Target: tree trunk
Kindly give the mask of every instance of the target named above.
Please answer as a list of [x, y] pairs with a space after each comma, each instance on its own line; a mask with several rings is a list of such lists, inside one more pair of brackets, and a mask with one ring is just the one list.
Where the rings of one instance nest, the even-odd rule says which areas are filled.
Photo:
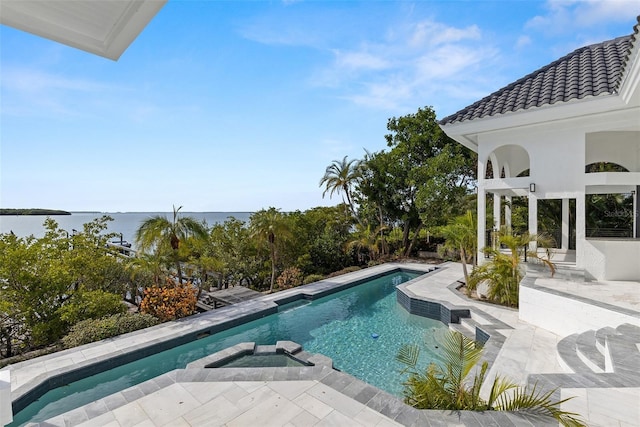
[[384, 238], [383, 215], [382, 208], [378, 205], [379, 215], [380, 231], [381, 251], [383, 256], [387, 255], [388, 251], [387, 244], [385, 237]]
[[419, 236], [419, 232], [420, 232], [423, 226], [422, 222], [421, 221], [415, 231], [415, 233], [413, 237], [409, 243], [408, 247], [406, 247], [404, 256], [407, 257], [411, 254], [412, 248], [414, 247], [417, 240]]
[[272, 266], [271, 281], [270, 286], [269, 293], [272, 293], [273, 291], [275, 280], [276, 269], [275, 254], [275, 248], [272, 243], [271, 246], [271, 262]]
[[177, 259], [177, 253], [176, 255], [176, 265], [178, 277], [178, 281], [181, 286], [182, 282], [182, 278], [183, 279], [181, 267], [179, 259]]
[[409, 221], [405, 221], [403, 229], [403, 239], [402, 243], [404, 248], [405, 257], [406, 255], [409, 244], [409, 239], [410, 225]]
[[467, 267], [466, 253], [465, 252], [464, 247], [461, 243], [460, 248], [461, 259], [463, 271], [466, 286], [469, 282], [469, 277]]

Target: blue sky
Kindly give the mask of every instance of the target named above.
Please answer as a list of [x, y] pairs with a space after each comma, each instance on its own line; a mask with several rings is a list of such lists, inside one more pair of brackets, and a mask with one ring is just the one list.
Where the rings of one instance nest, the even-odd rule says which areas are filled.
[[323, 199], [319, 181], [326, 167], [336, 158], [363, 158], [364, 152], [384, 150], [387, 119], [413, 113], [420, 107], [432, 106], [440, 119], [577, 48], [632, 33], [640, 7], [636, 2], [614, 1], [402, 1], [170, 1], [116, 62], [6, 27], [0, 26], [0, 207], [34, 207], [99, 211], [169, 211], [172, 205], [182, 205], [184, 211], [253, 211], [271, 206], [287, 211], [340, 203], [340, 196]]

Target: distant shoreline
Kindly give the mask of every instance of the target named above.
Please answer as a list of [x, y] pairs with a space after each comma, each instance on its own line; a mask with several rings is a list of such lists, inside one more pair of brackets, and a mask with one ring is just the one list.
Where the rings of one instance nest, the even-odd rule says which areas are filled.
[[35, 216], [39, 215], [41, 216], [62, 215], [71, 215], [71, 213], [67, 211], [50, 209], [30, 208], [32, 209], [14, 209], [0, 208], [0, 215], [14, 215], [12, 216], [27, 215]]

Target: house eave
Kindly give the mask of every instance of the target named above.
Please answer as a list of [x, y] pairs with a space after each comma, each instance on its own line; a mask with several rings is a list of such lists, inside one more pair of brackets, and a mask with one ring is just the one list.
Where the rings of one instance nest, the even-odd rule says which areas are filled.
[[[136, 38], [165, 4], [168, 0], [95, 0], [91, 2], [60, 0], [3, 0], [0, 4], [0, 23], [48, 39], [116, 61]], [[100, 9], [100, 13], [86, 13], [91, 8]], [[105, 28], [105, 31], [97, 31], [98, 28]]]
[[591, 97], [517, 111], [494, 116], [441, 125], [442, 130], [449, 136], [461, 144], [477, 152], [478, 148], [477, 140], [479, 134], [542, 124], [549, 125], [550, 123], [604, 113], [608, 114], [612, 111], [625, 109], [626, 105], [618, 94], [608, 94]]

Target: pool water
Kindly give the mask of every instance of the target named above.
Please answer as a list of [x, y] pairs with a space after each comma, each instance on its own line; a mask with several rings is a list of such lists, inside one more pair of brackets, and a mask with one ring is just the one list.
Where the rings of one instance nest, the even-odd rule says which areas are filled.
[[221, 365], [215, 367], [224, 368], [236, 368], [241, 367], [245, 368], [262, 367], [296, 367], [309, 366], [285, 354], [273, 354], [253, 354], [241, 356]]
[[311, 353], [320, 353], [332, 358], [336, 368], [390, 393], [401, 396], [406, 375], [399, 373], [405, 367], [394, 359], [401, 345], [409, 343], [423, 344], [419, 366], [427, 366], [430, 361], [439, 362], [433, 331], [447, 326], [438, 321], [410, 314], [397, 303], [395, 290], [396, 286], [420, 275], [422, 273], [396, 272], [313, 301], [300, 301], [281, 307], [277, 313], [118, 367], [50, 391], [14, 416], [14, 422], [9, 426], [17, 426], [30, 421], [35, 422], [42, 421], [130, 387], [175, 369], [182, 369], [189, 363], [241, 342], [255, 342], [259, 345], [272, 345], [279, 340], [293, 341], [303, 346], [304, 350]]

